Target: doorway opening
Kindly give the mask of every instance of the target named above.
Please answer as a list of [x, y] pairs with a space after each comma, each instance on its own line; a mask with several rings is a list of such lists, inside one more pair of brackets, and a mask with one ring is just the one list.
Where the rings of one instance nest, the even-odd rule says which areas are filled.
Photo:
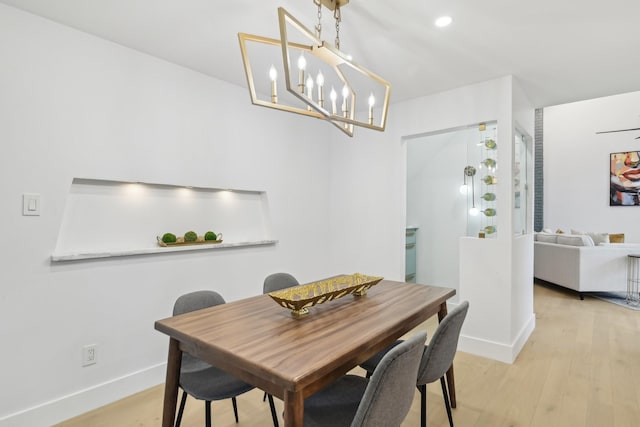
[[[426, 283], [458, 289], [459, 277], [459, 238], [465, 236], [478, 236], [479, 231], [493, 227], [494, 232], [485, 234], [489, 239], [497, 236], [494, 188], [498, 181], [491, 181], [487, 176], [495, 176], [497, 166], [497, 121], [466, 126], [403, 138], [407, 145], [407, 228], [415, 228], [415, 278], [417, 283]], [[470, 166], [474, 171], [473, 176], [468, 173]], [[460, 188], [466, 183], [466, 189]]]

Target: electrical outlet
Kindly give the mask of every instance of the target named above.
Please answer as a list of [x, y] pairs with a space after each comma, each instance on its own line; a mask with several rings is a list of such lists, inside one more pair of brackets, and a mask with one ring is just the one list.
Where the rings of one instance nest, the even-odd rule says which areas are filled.
[[88, 366], [97, 363], [97, 344], [92, 344], [83, 346], [82, 361], [82, 366]]

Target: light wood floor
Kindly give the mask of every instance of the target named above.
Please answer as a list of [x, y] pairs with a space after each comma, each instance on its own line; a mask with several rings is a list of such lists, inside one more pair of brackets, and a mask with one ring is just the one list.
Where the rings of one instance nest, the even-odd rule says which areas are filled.
[[[640, 425], [640, 312], [588, 297], [582, 302], [576, 294], [559, 288], [535, 285], [536, 328], [515, 363], [510, 365], [460, 352], [456, 355], [455, 366], [458, 408], [453, 410], [454, 421], [457, 427], [510, 427], [525, 426], [548, 427], [634, 427]], [[161, 419], [162, 385], [59, 424], [60, 427], [159, 426]], [[268, 404], [262, 401], [262, 391], [254, 390], [239, 397], [240, 424], [234, 424], [231, 401], [213, 402], [213, 425], [223, 427], [272, 426]], [[428, 385], [428, 426], [448, 426], [439, 383]], [[204, 426], [204, 407], [201, 402], [189, 399], [182, 426]], [[413, 406], [402, 427], [419, 425], [419, 393], [415, 394]], [[431, 333], [437, 325], [434, 320], [420, 326]], [[280, 416], [282, 412], [282, 402], [275, 400]]]

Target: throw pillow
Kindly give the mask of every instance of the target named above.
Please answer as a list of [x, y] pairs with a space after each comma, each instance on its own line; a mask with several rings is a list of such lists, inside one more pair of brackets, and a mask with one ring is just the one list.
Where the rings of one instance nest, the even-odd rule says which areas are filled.
[[601, 244], [602, 243], [610, 243], [609, 237], [608, 233], [587, 233], [593, 240], [593, 241], [596, 246]]
[[581, 237], [583, 242], [583, 246], [596, 246], [595, 243], [591, 237], [592, 236], [586, 235], [582, 235], [579, 237]]
[[610, 243], [624, 243], [624, 233], [620, 233], [616, 234], [609, 234], [609, 239]]
[[564, 231], [560, 229], [557, 229], [556, 232], [556, 234], [564, 234]]

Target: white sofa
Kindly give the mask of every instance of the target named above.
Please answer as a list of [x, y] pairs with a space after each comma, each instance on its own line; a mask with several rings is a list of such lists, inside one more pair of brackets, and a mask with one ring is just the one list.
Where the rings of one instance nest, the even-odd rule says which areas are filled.
[[578, 291], [579, 293], [601, 291], [627, 291], [627, 254], [640, 254], [640, 244], [612, 243], [604, 243], [597, 246], [590, 245], [586, 246], [579, 245], [578, 240], [588, 240], [570, 235], [560, 237], [560, 243], [552, 243], [553, 238], [545, 236], [545, 241], [541, 241], [540, 235], [536, 235], [534, 246], [534, 277], [548, 282]]

